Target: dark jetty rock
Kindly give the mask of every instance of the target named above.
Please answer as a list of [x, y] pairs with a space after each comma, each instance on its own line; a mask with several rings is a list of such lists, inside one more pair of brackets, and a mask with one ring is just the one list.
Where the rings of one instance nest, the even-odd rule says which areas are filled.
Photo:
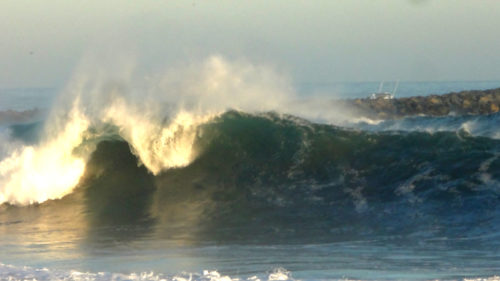
[[422, 115], [433, 116], [441, 116], [453, 114], [460, 115], [477, 115], [497, 113], [500, 109], [500, 88], [497, 89], [454, 92], [448, 94], [440, 95], [418, 96], [414, 97], [390, 99], [371, 99], [367, 98], [350, 100], [345, 100], [346, 105], [351, 107], [356, 115], [374, 119], [396, 119], [408, 116]]

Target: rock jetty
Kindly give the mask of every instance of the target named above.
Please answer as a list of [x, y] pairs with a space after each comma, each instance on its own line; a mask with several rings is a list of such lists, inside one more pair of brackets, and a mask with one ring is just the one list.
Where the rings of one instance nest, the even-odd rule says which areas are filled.
[[470, 91], [454, 92], [448, 94], [440, 95], [418, 96], [405, 98], [385, 99], [371, 99], [367, 98], [359, 99], [344, 100], [345, 105], [350, 107], [355, 115], [366, 117], [372, 119], [396, 119], [408, 116], [422, 115], [435, 116], [441, 116], [453, 114], [462, 115], [476, 115], [497, 113], [500, 109], [500, 88], [481, 91], [477, 90]]

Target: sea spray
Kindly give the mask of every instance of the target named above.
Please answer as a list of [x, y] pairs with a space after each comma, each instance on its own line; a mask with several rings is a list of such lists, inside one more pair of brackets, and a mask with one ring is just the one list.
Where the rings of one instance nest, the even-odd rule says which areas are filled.
[[80, 105], [78, 98], [69, 113], [65, 122], [54, 135], [47, 135], [43, 141], [36, 145], [26, 145], [20, 144], [14, 148], [10, 148], [11, 154], [0, 162], [0, 203], [8, 202], [14, 204], [23, 204], [40, 203], [50, 199], [57, 199], [71, 192], [78, 182], [84, 171], [85, 163], [85, 157], [75, 156], [73, 151], [81, 142], [83, 136], [89, 125], [88, 119], [82, 115], [79, 109]]
[[118, 127], [120, 136], [129, 143], [133, 151], [141, 161], [153, 174], [157, 174], [164, 169], [187, 166], [195, 157], [193, 146], [197, 131], [197, 127], [201, 124], [211, 119], [212, 115], [199, 116], [186, 112], [179, 112], [169, 123], [156, 122], [127, 105], [126, 101], [122, 99], [116, 101], [104, 112], [103, 119], [107, 122], [113, 124]]
[[86, 161], [95, 148], [96, 144], [107, 132], [99, 129], [104, 127], [115, 126], [119, 137], [127, 142], [140, 163], [146, 166], [151, 173], [157, 174], [166, 169], [187, 166], [196, 156], [193, 146], [198, 126], [231, 108], [252, 111], [278, 110], [289, 96], [290, 90], [288, 80], [267, 67], [256, 66], [244, 61], [230, 62], [218, 56], [214, 56], [201, 63], [192, 64], [182, 68], [167, 71], [163, 74], [142, 76], [135, 72], [133, 64], [126, 59], [122, 67], [104, 67], [98, 64], [83, 63], [57, 101], [45, 123], [43, 132], [38, 143], [34, 145], [20, 144], [12, 148], [13, 140], [2, 146], [4, 156], [0, 161], [0, 204], [5, 202], [23, 205], [43, 202], [47, 200], [60, 198], [72, 192], [84, 172]]

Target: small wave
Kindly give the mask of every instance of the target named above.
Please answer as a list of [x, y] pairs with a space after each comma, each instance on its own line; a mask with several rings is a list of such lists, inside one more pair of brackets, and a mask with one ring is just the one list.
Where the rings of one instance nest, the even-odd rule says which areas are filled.
[[[299, 280], [294, 278], [292, 273], [282, 268], [276, 268], [267, 273], [246, 277], [232, 276], [224, 275], [215, 270], [204, 270], [199, 273], [189, 273], [185, 272], [173, 275], [151, 272], [130, 273], [128, 274], [121, 273], [101, 272], [94, 273], [90, 272], [82, 272], [75, 270], [56, 270], [45, 268], [34, 268], [26, 266], [19, 267], [0, 263], [0, 280], [15, 281], [35, 280], [40, 281], [115, 281], [285, 281], [289, 280], [292, 281]], [[492, 277], [462, 278], [458, 279], [454, 278], [453, 280], [473, 281], [500, 281], [500, 276], [490, 276]], [[324, 277], [320, 280], [345, 281], [363, 280], [364, 279], [338, 278], [332, 278], [324, 279]], [[305, 281], [310, 280], [319, 280], [313, 276], [309, 278], [300, 279]], [[365, 279], [368, 280], [384, 280], [382, 279]], [[450, 280], [448, 279], [433, 279], [436, 280]]]
[[11, 265], [7, 265], [0, 263], [0, 280], [16, 281], [33, 280], [43, 281], [47, 280], [54, 281], [106, 281], [110, 280], [115, 281], [203, 281], [279, 281], [294, 280], [290, 272], [281, 268], [274, 269], [270, 273], [259, 276], [252, 276], [244, 278], [238, 277], [233, 277], [221, 274], [215, 270], [205, 270], [200, 273], [183, 273], [175, 275], [169, 275], [151, 272], [145, 272], [125, 274], [121, 273], [100, 272], [96, 273], [86, 272], [82, 272], [74, 270], [69, 271], [48, 269], [46, 268], [18, 267]]
[[500, 131], [497, 125], [500, 121], [500, 113], [486, 115], [468, 115], [452, 116], [434, 117], [428, 116], [408, 117], [396, 120], [382, 120], [374, 121], [369, 119], [365, 120], [361, 119], [343, 123], [344, 126], [369, 131], [386, 131], [425, 132], [429, 133], [442, 132], [452, 132], [463, 131], [470, 135], [487, 137], [495, 139], [500, 139]]

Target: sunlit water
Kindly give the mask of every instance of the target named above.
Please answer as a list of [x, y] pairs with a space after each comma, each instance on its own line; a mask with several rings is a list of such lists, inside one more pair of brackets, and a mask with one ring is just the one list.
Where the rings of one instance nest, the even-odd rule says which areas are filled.
[[[213, 270], [233, 278], [249, 278], [255, 275], [264, 280], [277, 269], [286, 269], [290, 278], [305, 280], [334, 279], [375, 279], [382, 280], [395, 279], [416, 280], [491, 277], [498, 273], [500, 256], [500, 234], [463, 239], [440, 237], [434, 237], [430, 234], [418, 233], [407, 236], [372, 236], [363, 240], [350, 240], [326, 243], [315, 243], [315, 237], [303, 238], [299, 241], [284, 240], [272, 243], [267, 242], [265, 234], [257, 240], [232, 242], [214, 241], [186, 233], [186, 229], [173, 230], [158, 229], [139, 226], [96, 226], [85, 220], [81, 214], [67, 214], [63, 208], [60, 214], [55, 213], [30, 216], [29, 211], [15, 218], [4, 214], [0, 215], [1, 255], [2, 264], [28, 266], [35, 269], [48, 268], [52, 270], [91, 272], [107, 272], [128, 274], [146, 272], [171, 276], [184, 272], [201, 273], [205, 270]], [[246, 229], [227, 229], [236, 236]], [[164, 231], [171, 231], [172, 240], [166, 237]], [[177, 238], [176, 231], [185, 233]]]

